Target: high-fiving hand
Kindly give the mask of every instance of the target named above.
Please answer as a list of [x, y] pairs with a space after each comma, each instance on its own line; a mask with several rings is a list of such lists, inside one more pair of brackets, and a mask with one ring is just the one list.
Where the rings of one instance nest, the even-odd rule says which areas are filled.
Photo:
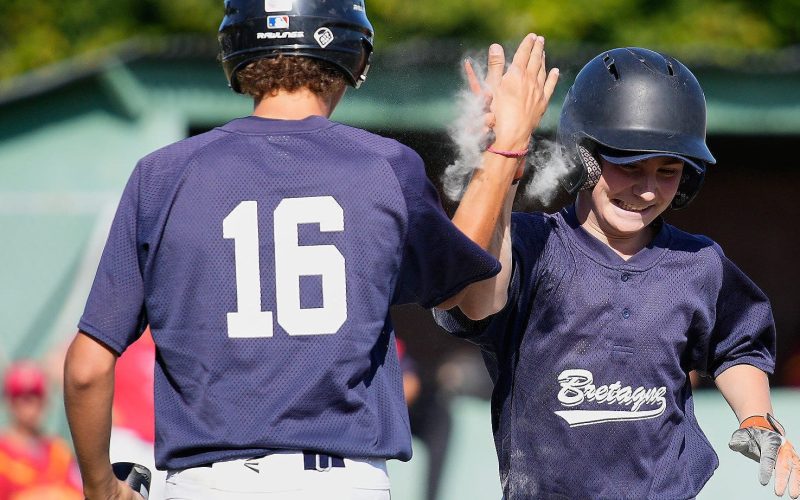
[[494, 145], [497, 149], [516, 150], [526, 149], [531, 136], [545, 112], [558, 80], [559, 73], [558, 69], [546, 70], [544, 46], [545, 42], [543, 37], [530, 33], [521, 42], [510, 65], [506, 68], [504, 49], [498, 44], [491, 45], [489, 49], [487, 74], [484, 86], [480, 83], [470, 63], [466, 62], [465, 67], [470, 87], [474, 93], [486, 95], [487, 108], [486, 124], [494, 133]]

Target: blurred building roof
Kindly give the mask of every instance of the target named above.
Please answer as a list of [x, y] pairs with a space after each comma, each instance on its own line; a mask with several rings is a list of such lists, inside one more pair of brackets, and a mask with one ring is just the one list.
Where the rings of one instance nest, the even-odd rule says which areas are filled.
[[[68, 87], [98, 86], [98, 90], [122, 112], [134, 117], [146, 114], [147, 108], [172, 109], [182, 114], [189, 127], [210, 126], [249, 111], [250, 102], [227, 90], [222, 72], [216, 60], [217, 44], [212, 38], [182, 37], [157, 39], [138, 39], [61, 63], [0, 84], [0, 108], [12, 113], [9, 107], [24, 106], [29, 99], [40, 102]], [[459, 73], [461, 62], [466, 55], [481, 58], [477, 49], [452, 41], [414, 41], [376, 52], [367, 83], [359, 90], [350, 92], [334, 116], [336, 120], [372, 129], [441, 131], [446, 129], [456, 113], [454, 96], [462, 85]], [[710, 134], [800, 134], [800, 47], [777, 52], [753, 53], [733, 52], [686, 52], [676, 56], [691, 67], [704, 87], [708, 102], [708, 129]], [[560, 44], [548, 48], [548, 61], [562, 70], [562, 79], [542, 127], [546, 131], [555, 128], [563, 96], [578, 69], [603, 48], [583, 45]]]

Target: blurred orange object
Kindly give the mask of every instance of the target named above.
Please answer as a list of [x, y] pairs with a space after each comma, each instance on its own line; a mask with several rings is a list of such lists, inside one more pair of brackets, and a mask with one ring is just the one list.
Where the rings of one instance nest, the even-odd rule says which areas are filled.
[[44, 435], [42, 426], [46, 405], [46, 379], [43, 371], [32, 361], [15, 362], [6, 372], [3, 383], [3, 391], [10, 417], [10, 425], [0, 436], [0, 500], [70, 500], [83, 498], [78, 468], [68, 444], [62, 438]]

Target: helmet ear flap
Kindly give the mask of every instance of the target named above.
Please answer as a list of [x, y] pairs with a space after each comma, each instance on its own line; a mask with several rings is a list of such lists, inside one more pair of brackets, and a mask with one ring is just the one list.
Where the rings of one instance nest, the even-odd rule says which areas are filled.
[[587, 174], [586, 179], [580, 188], [580, 190], [590, 190], [594, 188], [599, 181], [602, 171], [601, 165], [592, 153], [588, 149], [579, 144], [578, 148], [582, 162]]
[[671, 206], [674, 210], [683, 208], [691, 202], [698, 193], [703, 183], [705, 176], [705, 169], [699, 171], [686, 166], [682, 175], [678, 189], [676, 194], [672, 201]]

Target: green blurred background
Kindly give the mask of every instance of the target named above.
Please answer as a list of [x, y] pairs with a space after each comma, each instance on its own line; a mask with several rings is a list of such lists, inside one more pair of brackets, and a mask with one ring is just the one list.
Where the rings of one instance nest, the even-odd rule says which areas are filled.
[[[604, 0], [544, 1], [458, 0], [419, 1], [367, 0], [367, 11], [376, 29], [376, 56], [365, 87], [349, 92], [333, 119], [388, 135], [415, 148], [425, 159], [429, 174], [436, 183], [455, 153], [446, 132], [457, 112], [454, 96], [463, 86], [458, 67], [463, 56], [477, 54], [494, 40], [511, 47], [527, 31], [547, 36], [549, 62], [562, 68], [562, 79], [538, 135], [552, 138], [562, 99], [578, 68], [602, 50], [618, 46], [642, 46], [671, 53], [690, 66], [705, 89], [709, 110], [709, 144], [718, 160], [697, 200], [688, 210], [667, 214], [670, 221], [685, 229], [713, 237], [772, 299], [779, 335], [778, 367], [774, 378], [776, 410], [797, 441], [800, 437], [800, 312], [796, 282], [800, 282], [800, 261], [795, 253], [800, 241], [800, 205], [796, 202], [800, 173], [796, 159], [800, 134], [800, 0], [710, 0], [706, 1]], [[31, 357], [46, 363], [54, 378], [50, 430], [67, 434], [57, 385], [63, 348], [74, 333], [119, 194], [136, 160], [150, 151], [250, 112], [251, 102], [228, 91], [216, 57], [216, 30], [221, 19], [221, 0], [73, 0], [69, 2], [0, 0], [0, 233], [0, 315], [6, 328], [0, 335], [0, 368], [14, 358]], [[391, 463], [396, 499], [499, 499], [499, 484], [489, 422], [488, 396], [491, 388], [475, 348], [445, 335], [432, 323], [429, 313], [411, 305], [393, 310], [398, 336], [404, 339], [423, 388], [410, 410], [416, 455], [410, 464]], [[737, 423], [724, 401], [705, 380], [698, 389], [697, 409], [701, 424], [720, 455], [721, 467], [700, 498], [770, 498], [769, 491], [757, 485], [754, 465], [726, 450], [726, 439]], [[520, 200], [516, 208], [554, 210], [570, 200], [562, 196], [546, 207]]]
[[[596, 44], [606, 46], [638, 45], [675, 52], [704, 54], [716, 58], [726, 58], [730, 52], [772, 50], [794, 46], [800, 39], [800, 0], [576, 0], [562, 1], [530, 0], [441, 0], [437, 1], [373, 0], [367, 3], [368, 13], [377, 33], [376, 44], [378, 49], [419, 38], [446, 38], [482, 44], [487, 41], [514, 39], [530, 29], [545, 34], [554, 46], [560, 42]], [[0, 79], [133, 37], [195, 32], [212, 38], [219, 24], [221, 0], [72, 0], [68, 2], [33, 0], [3, 0], [0, 7]]]

